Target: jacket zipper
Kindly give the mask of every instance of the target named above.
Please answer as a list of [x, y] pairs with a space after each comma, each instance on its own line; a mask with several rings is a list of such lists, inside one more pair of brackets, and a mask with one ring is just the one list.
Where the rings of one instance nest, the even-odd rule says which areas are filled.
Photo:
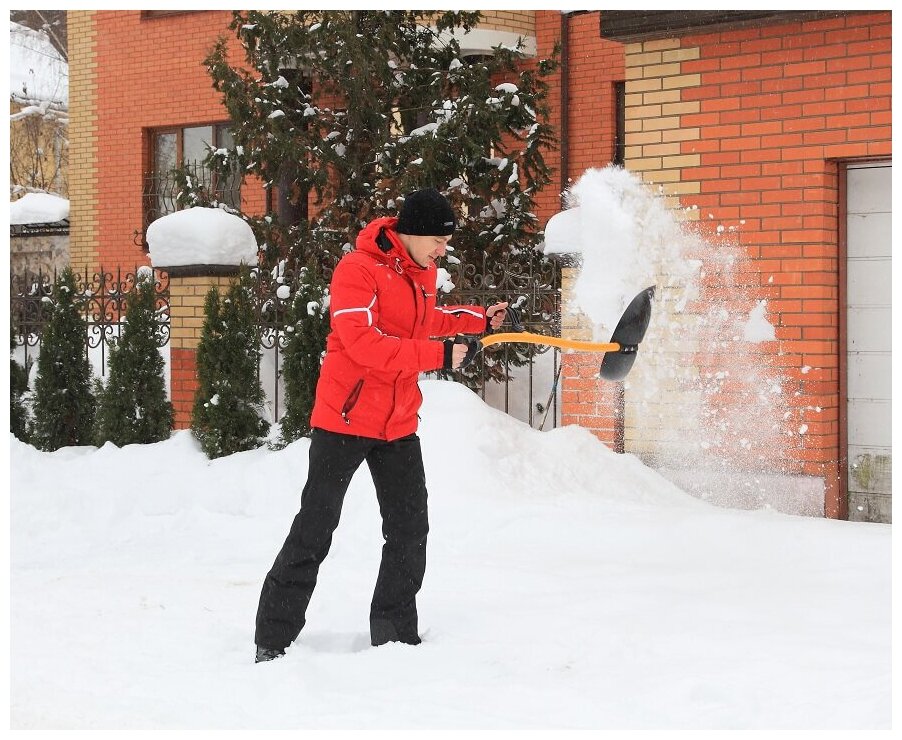
[[422, 293], [424, 303], [423, 304], [423, 318], [420, 325], [425, 325], [428, 317], [427, 314], [428, 301], [428, 297], [425, 288], [420, 284], [419, 286]]
[[357, 403], [364, 381], [363, 379], [359, 379], [348, 396], [341, 410], [341, 415], [347, 425], [351, 424], [348, 415]]

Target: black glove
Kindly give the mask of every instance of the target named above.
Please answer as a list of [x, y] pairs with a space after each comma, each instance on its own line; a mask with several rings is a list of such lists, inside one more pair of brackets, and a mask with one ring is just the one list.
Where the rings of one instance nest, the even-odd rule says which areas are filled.
[[[474, 339], [469, 339], [459, 336], [453, 339], [447, 339], [443, 341], [444, 348], [443, 369], [449, 370], [452, 369], [461, 369], [466, 367], [472, 363], [481, 346], [478, 340]], [[460, 366], [457, 368], [452, 367], [453, 360], [452, 349], [455, 344], [465, 344], [468, 346], [467, 351]]]

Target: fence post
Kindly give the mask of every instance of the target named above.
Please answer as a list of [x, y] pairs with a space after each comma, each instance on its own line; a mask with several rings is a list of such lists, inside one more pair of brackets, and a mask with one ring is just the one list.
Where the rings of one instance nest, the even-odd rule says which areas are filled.
[[[602, 442], [616, 452], [624, 452], [624, 400], [622, 383], [603, 383], [597, 378], [603, 354], [582, 352], [562, 353], [561, 418], [562, 425], [575, 424], [587, 429]], [[562, 280], [561, 289], [562, 323], [561, 336], [566, 338], [588, 340], [594, 339], [590, 320], [575, 308], [577, 304], [574, 293], [581, 263], [579, 255], [566, 255], [562, 260]]]
[[170, 283], [170, 318], [171, 398], [174, 414], [173, 426], [176, 430], [190, 428], [195, 393], [198, 387], [196, 355], [204, 320], [204, 302], [209, 289], [214, 286], [218, 287], [221, 293], [227, 291], [238, 273], [238, 267], [229, 265], [194, 265], [175, 267], [161, 267], [169, 273]]

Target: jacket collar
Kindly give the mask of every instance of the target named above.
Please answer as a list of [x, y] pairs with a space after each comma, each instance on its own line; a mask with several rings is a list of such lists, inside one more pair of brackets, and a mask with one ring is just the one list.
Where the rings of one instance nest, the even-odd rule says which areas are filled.
[[400, 240], [395, 229], [398, 221], [397, 217], [384, 217], [373, 220], [358, 234], [355, 245], [356, 249], [371, 255], [381, 262], [387, 263], [400, 272], [416, 273], [429, 270], [419, 265], [413, 260]]

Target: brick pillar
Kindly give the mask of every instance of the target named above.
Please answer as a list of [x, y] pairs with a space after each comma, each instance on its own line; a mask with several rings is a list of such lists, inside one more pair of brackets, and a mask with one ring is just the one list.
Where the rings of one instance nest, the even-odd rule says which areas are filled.
[[238, 267], [215, 265], [200, 265], [202, 266], [162, 268], [170, 273], [170, 330], [171, 400], [174, 412], [174, 429], [185, 429], [190, 427], [195, 393], [198, 387], [196, 353], [204, 320], [204, 302], [210, 288], [216, 286], [222, 292], [227, 291], [238, 272]]
[[[67, 11], [69, 64], [69, 168], [68, 179], [70, 206], [69, 264], [93, 269], [99, 262], [98, 244], [100, 240], [98, 185], [98, 129], [97, 112], [98, 90], [98, 67], [96, 59], [96, 19], [98, 11]], [[108, 264], [104, 267], [115, 269], [115, 265]]]

